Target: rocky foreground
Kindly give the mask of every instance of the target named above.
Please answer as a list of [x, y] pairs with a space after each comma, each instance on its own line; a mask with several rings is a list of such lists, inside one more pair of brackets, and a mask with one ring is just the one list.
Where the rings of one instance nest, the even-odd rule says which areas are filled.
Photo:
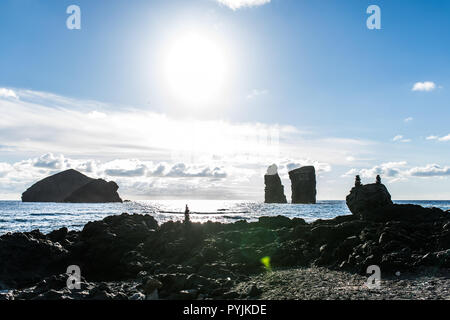
[[[431, 268], [442, 275], [450, 266], [450, 214], [439, 209], [429, 209], [411, 205], [388, 205], [363, 216], [359, 215], [340, 216], [330, 220], [319, 220], [309, 224], [300, 218], [274, 217], [262, 217], [256, 222], [248, 223], [242, 220], [232, 224], [211, 223], [197, 224], [184, 224], [180, 222], [167, 222], [160, 226], [151, 215], [128, 215], [110, 216], [100, 221], [90, 222], [79, 232], [60, 229], [45, 235], [37, 231], [9, 234], [0, 237], [0, 290], [10, 290], [0, 295], [0, 299], [153, 299], [157, 288], [161, 299], [202, 299], [313, 298], [339, 297], [333, 293], [332, 279], [345, 282], [348, 277], [358, 280], [354, 286], [360, 285], [368, 265], [379, 265], [382, 275], [409, 274], [410, 280]], [[66, 285], [68, 265], [77, 265], [81, 268], [82, 282], [80, 290], [69, 290]], [[435, 297], [448, 297], [445, 292]], [[357, 295], [353, 298], [368, 298]], [[330, 277], [328, 283], [323, 277]], [[420, 297], [420, 290], [415, 297]]]

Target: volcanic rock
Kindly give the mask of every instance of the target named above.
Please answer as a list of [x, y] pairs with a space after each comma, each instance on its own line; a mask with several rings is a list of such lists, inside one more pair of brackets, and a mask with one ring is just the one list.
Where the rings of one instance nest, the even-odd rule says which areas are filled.
[[314, 166], [306, 166], [290, 171], [289, 176], [291, 181], [292, 197], [292, 203], [297, 204], [316, 204], [316, 181], [315, 170]]
[[378, 183], [374, 183], [376, 184], [357, 185], [351, 189], [350, 194], [346, 198], [346, 202], [349, 209], [353, 214], [360, 216], [367, 212], [393, 204], [390, 194], [384, 184]]
[[134, 274], [138, 274], [140, 270], [139, 262], [140, 258], [138, 253], [135, 250], [137, 245], [145, 241], [158, 226], [156, 220], [152, 217], [148, 215], [130, 215], [125, 213], [117, 216], [109, 216], [101, 221], [91, 222], [85, 225], [80, 234], [80, 242], [76, 249], [72, 251], [75, 264], [79, 264], [86, 275], [93, 279], [108, 279], [120, 278]]
[[37, 182], [25, 191], [22, 195], [22, 202], [66, 202], [89, 203], [122, 202], [117, 192], [118, 187], [115, 182], [107, 182], [101, 179], [93, 179], [73, 169], [69, 169], [46, 178]]
[[0, 237], [0, 290], [10, 288], [20, 288], [36, 282], [44, 277], [64, 271], [67, 266], [66, 260], [68, 252], [58, 243], [54, 243], [36, 229], [35, 231], [23, 233], [9, 233]]
[[[450, 267], [450, 215], [439, 209], [408, 205], [389, 204], [373, 210], [363, 211], [362, 217], [354, 214], [307, 223], [301, 218], [290, 219], [284, 216], [272, 217], [260, 217], [258, 221], [248, 222], [242, 221], [226, 224], [216, 222], [192, 223], [188, 228], [181, 222], [168, 221], [160, 225], [149, 215], [125, 214], [107, 217], [102, 220], [86, 224], [82, 231], [69, 231], [64, 228], [45, 235], [37, 231], [4, 235], [0, 237], [0, 289], [19, 288], [4, 295], [0, 290], [0, 299], [144, 299], [157, 299], [156, 292], [163, 299], [225, 299], [238, 297], [229, 289], [254, 274], [280, 268], [318, 266], [355, 272], [365, 275], [368, 265], [379, 265], [383, 272], [393, 274], [398, 271], [413, 271], [426, 266], [445, 268]], [[68, 290], [65, 282], [67, 278], [66, 270], [68, 265], [79, 265], [82, 276], [81, 290]], [[248, 287], [240, 298], [260, 297], [257, 289], [265, 290], [258, 283], [256, 288]]]
[[119, 186], [113, 181], [107, 182], [102, 179], [98, 179], [92, 181], [87, 184], [76, 190], [69, 196], [65, 198], [64, 202], [75, 203], [94, 203], [117, 202], [122, 202], [122, 201], [117, 192]]
[[22, 202], [62, 202], [76, 190], [92, 181], [93, 179], [88, 177], [81, 173], [73, 169], [69, 169], [46, 178], [37, 182], [25, 191], [22, 195]]
[[281, 180], [278, 174], [276, 165], [273, 165], [268, 168], [266, 175], [264, 176], [265, 186], [265, 203], [287, 203], [286, 195], [285, 197], [284, 193], [284, 187], [281, 182]]

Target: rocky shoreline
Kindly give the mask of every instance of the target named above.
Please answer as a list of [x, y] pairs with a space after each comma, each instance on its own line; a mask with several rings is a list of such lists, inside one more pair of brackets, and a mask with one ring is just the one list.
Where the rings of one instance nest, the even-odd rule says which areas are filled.
[[[7, 234], [0, 237], [0, 290], [10, 290], [0, 295], [0, 299], [154, 299], [156, 288], [161, 299], [240, 299], [277, 298], [266, 295], [261, 277], [292, 272], [291, 276], [306, 274], [313, 268], [324, 270], [344, 279], [349, 275], [365, 278], [368, 265], [379, 265], [382, 273], [392, 275], [397, 272], [419, 275], [426, 268], [445, 271], [450, 267], [450, 213], [434, 208], [430, 209], [412, 205], [389, 205], [375, 210], [371, 214], [340, 216], [330, 220], [318, 220], [310, 224], [299, 218], [290, 219], [284, 216], [272, 217], [262, 217], [256, 222], [239, 221], [232, 224], [225, 224], [209, 222], [202, 224], [193, 223], [169, 222], [159, 225], [152, 216], [122, 214], [86, 224], [82, 231], [69, 231], [64, 228], [45, 235], [36, 230], [31, 232]], [[68, 290], [66, 282], [68, 277], [66, 270], [69, 265], [80, 266], [82, 276], [81, 289]], [[298, 276], [296, 282], [300, 288], [316, 281], [318, 287], [323, 287], [317, 277], [306, 278], [302, 282]], [[281, 282], [278, 289], [289, 286], [289, 281]], [[308, 298], [302, 294], [297, 298]]]

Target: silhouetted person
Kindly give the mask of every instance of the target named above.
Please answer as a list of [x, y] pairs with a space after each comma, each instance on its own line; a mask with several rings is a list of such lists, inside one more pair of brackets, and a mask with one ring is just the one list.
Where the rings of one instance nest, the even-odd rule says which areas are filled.
[[190, 212], [187, 204], [185, 208], [185, 214], [184, 212], [185, 217], [184, 220], [184, 224], [189, 225], [190, 223]]
[[360, 176], [358, 175], [356, 175], [355, 182], [355, 187], [361, 186], [362, 185]]
[[377, 175], [376, 178], [376, 184], [381, 184], [381, 179], [380, 175]]

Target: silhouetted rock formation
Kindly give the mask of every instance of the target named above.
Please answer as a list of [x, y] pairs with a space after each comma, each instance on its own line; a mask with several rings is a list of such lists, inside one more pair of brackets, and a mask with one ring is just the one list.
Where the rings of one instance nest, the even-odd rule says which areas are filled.
[[76, 190], [94, 180], [73, 169], [68, 170], [64, 171], [48, 177], [35, 183], [22, 194], [22, 202], [62, 202]]
[[117, 192], [118, 187], [115, 182], [107, 182], [101, 179], [93, 179], [73, 169], [70, 169], [51, 176], [39, 181], [26, 190], [22, 195], [22, 202], [84, 202], [88, 203], [117, 202], [122, 202]]
[[292, 199], [292, 203], [297, 204], [316, 204], [316, 181], [315, 170], [314, 166], [306, 166], [290, 171], [289, 176], [291, 181]]
[[265, 203], [287, 203], [286, 195], [285, 197], [284, 193], [284, 187], [281, 182], [281, 180], [277, 172], [277, 165], [271, 165], [268, 169], [266, 175], [264, 176], [265, 186]]
[[122, 202], [122, 201], [117, 192], [119, 186], [113, 181], [107, 182], [102, 179], [98, 179], [92, 181], [73, 192], [70, 196], [66, 198], [64, 202], [75, 203], [93, 203], [116, 202]]
[[438, 221], [446, 217], [441, 209], [433, 208], [425, 208], [417, 205], [405, 204], [401, 205], [392, 203], [390, 194], [385, 186], [381, 182], [380, 176], [377, 176], [375, 184], [362, 185], [358, 175], [355, 181], [355, 187], [353, 187], [346, 199], [347, 206], [352, 213], [364, 220], [380, 222], [401, 221], [411, 223], [420, 223]]
[[369, 184], [365, 185], [357, 184], [351, 189], [350, 194], [346, 198], [346, 202], [349, 209], [353, 214], [358, 215], [362, 215], [367, 212], [375, 209], [384, 207], [388, 205], [392, 205], [393, 203], [391, 199], [391, 196], [386, 187], [381, 183]]

